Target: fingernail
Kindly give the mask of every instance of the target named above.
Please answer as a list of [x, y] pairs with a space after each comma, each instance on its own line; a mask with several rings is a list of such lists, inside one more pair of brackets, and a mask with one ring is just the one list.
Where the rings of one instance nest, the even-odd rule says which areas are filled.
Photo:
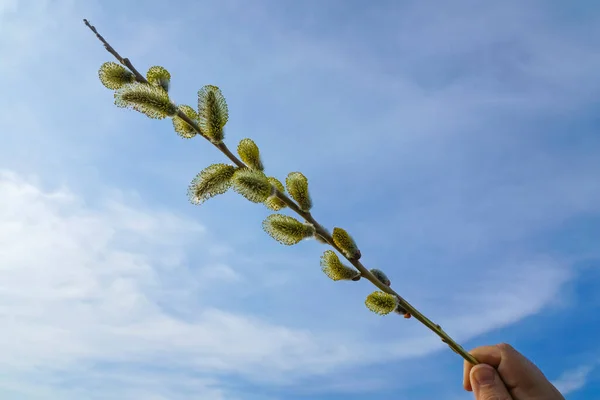
[[478, 365], [473, 370], [473, 377], [477, 384], [481, 386], [489, 385], [493, 383], [495, 379], [495, 370], [491, 367], [487, 365]]

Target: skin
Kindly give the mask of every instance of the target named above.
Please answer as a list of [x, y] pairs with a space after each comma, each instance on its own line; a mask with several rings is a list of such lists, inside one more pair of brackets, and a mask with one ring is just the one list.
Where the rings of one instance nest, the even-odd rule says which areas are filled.
[[[499, 345], [479, 347], [469, 352], [482, 364], [475, 366], [465, 361], [464, 368], [463, 385], [466, 390], [474, 392], [476, 400], [565, 400], [561, 393], [557, 390], [537, 367], [530, 361], [511, 346], [507, 344], [497, 344]], [[491, 381], [486, 383], [480, 380], [487, 373], [491, 377]]]

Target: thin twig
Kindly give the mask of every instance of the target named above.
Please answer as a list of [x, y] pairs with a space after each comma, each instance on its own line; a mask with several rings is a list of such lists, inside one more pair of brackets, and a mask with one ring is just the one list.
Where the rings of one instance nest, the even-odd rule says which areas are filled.
[[[383, 283], [364, 266], [358, 259], [347, 257], [343, 251], [335, 244], [332, 237], [326, 229], [314, 219], [311, 213], [301, 210], [295, 202], [284, 193], [274, 188], [275, 196], [281, 200], [293, 211], [315, 227], [316, 234], [320, 236], [331, 246], [341, 254], [360, 272], [360, 276], [368, 280], [381, 290], [397, 297], [399, 305], [409, 314], [427, 327], [437, 335], [455, 352], [472, 364], [476, 365], [479, 362], [461, 346], [450, 337], [441, 327], [430, 320], [391, 288]], [[177, 116], [187, 123], [199, 134], [206, 139], [218, 149], [237, 166], [241, 168], [246, 168], [247, 166], [233, 154], [223, 142], [217, 143], [212, 142], [209, 137], [205, 135], [200, 126], [181, 111], [179, 109]], [[145, 77], [138, 72], [128, 58], [124, 58], [99, 34], [94, 26], [84, 19], [85, 24], [96, 36], [102, 43], [107, 51], [115, 57], [119, 62], [130, 70], [135, 76], [137, 81], [141, 83], [148, 83]]]

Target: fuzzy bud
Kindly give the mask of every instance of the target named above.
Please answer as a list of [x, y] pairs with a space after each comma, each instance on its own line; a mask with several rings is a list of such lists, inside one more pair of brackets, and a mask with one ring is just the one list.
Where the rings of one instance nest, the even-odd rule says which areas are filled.
[[121, 65], [114, 62], [106, 62], [99, 68], [98, 74], [102, 84], [109, 89], [116, 90], [120, 88], [129, 83], [135, 82], [135, 78], [134, 74], [129, 71]]
[[407, 319], [411, 318], [411, 314], [400, 305], [398, 305], [394, 311], [397, 314], [401, 315], [405, 318]]
[[302, 173], [298, 172], [292, 172], [286, 177], [286, 182], [287, 190], [290, 195], [298, 204], [301, 210], [308, 212], [312, 207], [312, 201], [308, 189], [308, 182], [306, 177]]
[[322, 271], [331, 279], [335, 281], [342, 280], [354, 280], [358, 276], [360, 276], [360, 272], [353, 268], [345, 265], [341, 262], [338, 256], [331, 250], [326, 250], [321, 258], [321, 263]]
[[292, 217], [279, 214], [272, 214], [263, 221], [263, 229], [272, 237], [279, 242], [285, 245], [293, 245], [313, 235], [315, 230], [311, 224], [306, 224], [299, 221]]
[[153, 66], [147, 71], [146, 78], [149, 83], [160, 87], [168, 92], [170, 83], [171, 77], [170, 73], [163, 67], [159, 66]]
[[365, 303], [368, 309], [380, 315], [385, 315], [391, 313], [397, 308], [398, 304], [398, 298], [391, 294], [380, 291], [376, 291], [367, 296]]
[[117, 90], [115, 94], [115, 104], [119, 107], [130, 108], [145, 114], [150, 118], [161, 119], [174, 116], [177, 112], [177, 106], [171, 102], [166, 91], [158, 87], [147, 84], [135, 83], [130, 83]]
[[197, 175], [191, 183], [188, 190], [188, 197], [192, 203], [197, 205], [201, 204], [210, 198], [216, 195], [225, 193], [230, 188], [232, 183], [231, 181], [236, 169], [234, 166], [225, 164], [213, 164], [206, 168]]
[[361, 253], [352, 237], [347, 233], [344, 229], [336, 227], [333, 231], [332, 237], [334, 242], [340, 249], [344, 254], [347, 258], [357, 260], [361, 258]]
[[235, 191], [242, 195], [247, 199], [253, 202], [258, 203], [264, 202], [271, 195], [271, 184], [266, 176], [262, 171], [254, 170], [246, 168], [243, 168], [236, 171], [233, 177], [233, 187]]
[[391, 282], [387, 276], [384, 272], [378, 269], [370, 269], [370, 271], [378, 280], [384, 284], [384, 285], [389, 286], [391, 285]]
[[274, 188], [281, 192], [285, 191], [283, 184], [280, 181], [273, 177], [268, 177], [269, 182], [272, 186], [272, 191], [269, 197], [265, 201], [264, 203], [266, 207], [274, 211], [278, 211], [286, 207], [286, 204], [279, 198], [275, 194]]
[[207, 85], [198, 91], [198, 109], [200, 124], [203, 134], [209, 138], [214, 143], [221, 143], [224, 138], [224, 133], [223, 129], [228, 120], [228, 108], [225, 99], [220, 90], [217, 86]]
[[[193, 127], [186, 122], [181, 118], [176, 116], [172, 119], [173, 123], [174, 129], [181, 137], [186, 138], [190, 138], [194, 137], [197, 133]], [[193, 121], [197, 123], [198, 121], [198, 115], [196, 111], [191, 107], [187, 105], [181, 105], [178, 107], [179, 111], [180, 111]]]
[[238, 146], [237, 150], [240, 157], [243, 162], [251, 168], [262, 171], [265, 170], [261, 160], [259, 149], [255, 142], [248, 138], [246, 138], [241, 140]]

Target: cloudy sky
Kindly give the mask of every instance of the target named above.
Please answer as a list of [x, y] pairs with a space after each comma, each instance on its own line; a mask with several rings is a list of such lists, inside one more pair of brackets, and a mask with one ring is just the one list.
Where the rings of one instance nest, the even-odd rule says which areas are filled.
[[193, 399], [219, 400], [334, 399], [469, 399], [461, 387], [462, 360], [415, 320], [369, 313], [363, 298], [374, 289], [366, 282], [333, 283], [320, 272], [319, 257], [325, 247], [311, 240], [290, 248], [276, 243], [260, 228], [269, 211], [231, 192], [195, 207], [186, 198], [187, 184], [205, 166], [225, 158], [202, 139], [180, 140], [168, 120], [156, 121], [113, 105], [112, 93], [97, 80], [98, 66], [112, 58], [81, 22], [85, 17], [142, 72], [152, 65], [163, 65], [173, 74], [171, 96], [178, 103], [195, 105], [197, 89], [206, 84], [219, 85], [227, 99], [231, 114], [225, 140], [233, 149], [241, 138], [250, 137], [260, 146], [268, 173], [282, 179], [291, 171], [302, 171], [311, 181], [315, 217], [327, 227], [342, 226], [352, 233], [361, 248], [365, 265], [386, 270], [396, 289], [467, 348], [507, 341], [533, 360], [569, 399], [592, 399], [600, 390], [600, 347], [595, 339], [600, 328], [600, 119], [600, 8], [592, 1], [478, 1], [230, 0], [208, 1], [0, 0], [0, 237], [0, 397], [4, 399]]

